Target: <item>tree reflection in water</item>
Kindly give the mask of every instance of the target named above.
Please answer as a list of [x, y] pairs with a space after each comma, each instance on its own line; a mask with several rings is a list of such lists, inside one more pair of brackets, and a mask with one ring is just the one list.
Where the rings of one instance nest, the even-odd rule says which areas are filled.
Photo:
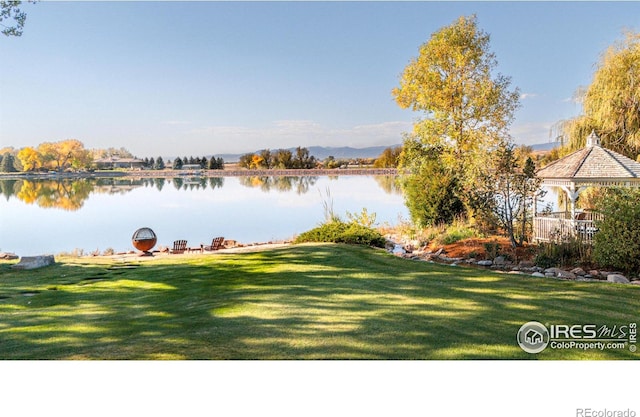
[[[72, 179], [44, 179], [0, 180], [0, 191], [7, 201], [11, 198], [15, 197], [27, 204], [35, 204], [43, 208], [52, 208], [73, 211], [80, 209], [92, 193], [103, 194], [126, 194], [139, 187], [151, 187], [161, 191], [166, 185], [171, 185], [178, 190], [218, 189], [224, 186], [225, 177], [178, 177], [176, 178], [96, 178]], [[299, 195], [307, 194], [310, 189], [314, 187], [319, 178], [318, 176], [248, 176], [238, 178], [239, 183], [244, 187], [257, 188], [265, 192], [275, 191], [280, 192], [288, 192], [293, 191]], [[395, 176], [375, 176], [375, 180], [383, 191], [388, 194], [399, 194], [403, 193]]]
[[299, 195], [305, 194], [309, 191], [310, 187], [314, 186], [318, 179], [318, 176], [249, 176], [245, 177], [239, 177], [239, 181], [241, 185], [252, 188], [260, 188], [262, 191], [267, 192], [271, 191], [288, 192], [294, 190]]

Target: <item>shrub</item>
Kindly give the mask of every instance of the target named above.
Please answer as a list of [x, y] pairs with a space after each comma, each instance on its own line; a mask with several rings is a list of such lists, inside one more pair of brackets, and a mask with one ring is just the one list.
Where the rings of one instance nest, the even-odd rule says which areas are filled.
[[547, 268], [557, 266], [566, 266], [589, 265], [592, 259], [591, 255], [592, 249], [590, 245], [579, 238], [572, 238], [566, 237], [561, 240], [540, 244], [534, 262], [538, 267]]
[[547, 269], [555, 266], [558, 265], [558, 259], [551, 256], [545, 253], [540, 253], [538, 254], [537, 254], [534, 260], [534, 264], [539, 267]]
[[500, 244], [496, 241], [494, 240], [490, 242], [486, 242], [483, 244], [485, 251], [486, 254], [489, 259], [493, 259], [500, 255], [501, 248]]
[[458, 242], [458, 241], [478, 236], [475, 230], [471, 228], [467, 227], [451, 227], [446, 230], [445, 234], [438, 239], [440, 243], [445, 245], [454, 243]]
[[442, 224], [438, 226], [431, 227], [429, 236], [436, 244], [445, 245], [451, 244], [465, 239], [482, 237], [482, 234], [478, 232], [475, 228], [461, 218], [456, 218], [451, 224], [447, 225]]
[[602, 220], [595, 222], [599, 230], [594, 237], [593, 258], [596, 263], [603, 267], [610, 267], [628, 272], [635, 271], [640, 271], [640, 223], [640, 190], [610, 189], [603, 195], [596, 199], [596, 204], [603, 216]]
[[296, 243], [313, 242], [322, 242], [341, 243], [356, 244], [380, 247], [384, 247], [386, 242], [385, 238], [377, 231], [368, 227], [353, 223], [347, 223], [340, 221], [332, 221], [323, 224], [313, 229], [303, 233], [298, 236], [295, 241]]

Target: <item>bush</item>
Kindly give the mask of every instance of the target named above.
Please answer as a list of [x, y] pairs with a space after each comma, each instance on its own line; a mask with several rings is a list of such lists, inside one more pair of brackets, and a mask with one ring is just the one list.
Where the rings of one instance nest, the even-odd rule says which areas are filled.
[[339, 243], [356, 244], [380, 247], [384, 247], [386, 242], [385, 238], [377, 231], [368, 227], [353, 223], [347, 223], [340, 221], [331, 221], [313, 229], [303, 233], [296, 238], [295, 243], [314, 242], [324, 242]]
[[492, 242], [486, 242], [483, 244], [485, 251], [486, 254], [489, 259], [494, 259], [499, 255], [501, 251], [501, 247], [499, 243], [495, 240], [490, 241]]
[[595, 262], [602, 267], [610, 267], [627, 272], [640, 272], [640, 221], [640, 190], [611, 189], [596, 200], [596, 205], [603, 216], [603, 220], [597, 221], [596, 225], [599, 230], [594, 237], [593, 257]]
[[476, 237], [478, 237], [478, 233], [472, 228], [465, 226], [460, 226], [455, 224], [449, 227], [448, 227], [444, 234], [436, 239], [440, 243], [444, 245], [452, 244], [465, 239]]
[[541, 243], [538, 247], [538, 252], [535, 258], [534, 263], [538, 266], [544, 268], [559, 266], [571, 267], [576, 266], [585, 266], [591, 264], [592, 254], [591, 256], [592, 249], [590, 245], [579, 238], [564, 238], [566, 239], [545, 243]]

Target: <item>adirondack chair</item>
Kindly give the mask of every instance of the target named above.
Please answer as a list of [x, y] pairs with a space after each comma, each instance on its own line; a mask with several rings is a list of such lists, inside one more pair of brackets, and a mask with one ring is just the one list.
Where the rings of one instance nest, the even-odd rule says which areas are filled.
[[205, 251], [213, 251], [221, 249], [223, 246], [224, 241], [224, 237], [217, 237], [212, 240], [212, 242], [210, 246], [204, 246], [201, 248]]
[[187, 246], [187, 240], [175, 240], [173, 244], [173, 249], [169, 251], [171, 252], [169, 253], [176, 254], [180, 254], [184, 253], [187, 249], [186, 244]]

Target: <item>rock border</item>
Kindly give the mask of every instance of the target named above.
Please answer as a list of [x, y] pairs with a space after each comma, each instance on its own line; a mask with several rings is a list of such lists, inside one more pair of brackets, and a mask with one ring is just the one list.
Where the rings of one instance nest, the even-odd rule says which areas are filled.
[[478, 260], [474, 258], [459, 258], [447, 257], [443, 247], [435, 251], [428, 251], [425, 247], [415, 250], [410, 245], [404, 246], [390, 240], [387, 246], [387, 250], [396, 256], [404, 259], [437, 263], [452, 266], [465, 265], [507, 273], [536, 277], [557, 279], [570, 281], [587, 282], [605, 282], [621, 284], [631, 284], [640, 285], [640, 279], [632, 280], [621, 273], [595, 270], [586, 271], [579, 267], [569, 270], [555, 267], [549, 268], [543, 268], [536, 266], [531, 261], [520, 261], [517, 265], [509, 261], [503, 256], [498, 256], [492, 260], [488, 259]]

